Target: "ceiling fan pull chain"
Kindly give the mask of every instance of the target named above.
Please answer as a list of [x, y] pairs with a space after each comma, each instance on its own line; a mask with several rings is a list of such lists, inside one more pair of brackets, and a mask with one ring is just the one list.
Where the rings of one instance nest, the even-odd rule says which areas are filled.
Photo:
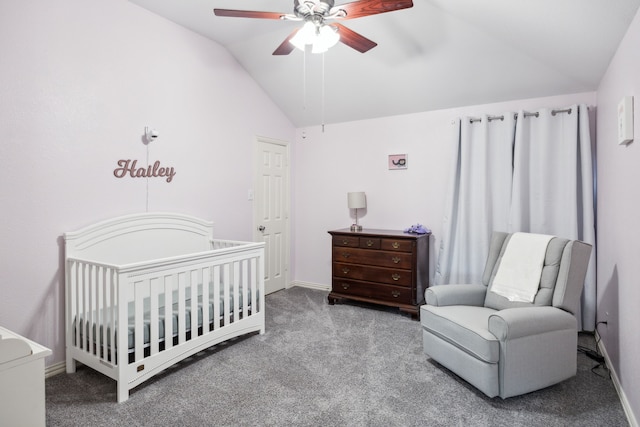
[[323, 51], [322, 56], [322, 83], [321, 87], [322, 91], [321, 98], [321, 117], [322, 129], [322, 133], [324, 133], [325, 127], [325, 54]]
[[307, 107], [307, 81], [306, 62], [307, 62], [306, 57], [306, 48], [303, 54], [303, 110], [306, 111]]

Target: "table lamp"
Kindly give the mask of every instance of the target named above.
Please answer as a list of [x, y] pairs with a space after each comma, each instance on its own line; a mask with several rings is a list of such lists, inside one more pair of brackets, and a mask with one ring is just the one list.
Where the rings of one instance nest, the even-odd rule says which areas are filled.
[[351, 224], [351, 231], [362, 231], [362, 227], [358, 223], [358, 209], [366, 208], [366, 196], [364, 192], [348, 192], [348, 209], [355, 209], [355, 224]]

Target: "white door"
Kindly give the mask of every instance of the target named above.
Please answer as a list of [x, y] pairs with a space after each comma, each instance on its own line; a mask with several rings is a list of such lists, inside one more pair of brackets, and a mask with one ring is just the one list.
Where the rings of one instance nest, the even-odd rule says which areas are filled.
[[285, 288], [288, 283], [289, 251], [289, 146], [287, 142], [258, 137], [256, 141], [256, 170], [254, 210], [254, 241], [265, 241], [265, 292], [268, 294]]

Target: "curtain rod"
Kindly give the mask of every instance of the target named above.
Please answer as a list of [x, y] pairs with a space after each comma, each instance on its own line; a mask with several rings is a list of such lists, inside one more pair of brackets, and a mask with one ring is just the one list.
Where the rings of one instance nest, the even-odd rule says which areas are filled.
[[[552, 117], [559, 113], [566, 113], [571, 114], [572, 110], [570, 107], [566, 109], [555, 109], [551, 111]], [[504, 114], [499, 116], [488, 116], [487, 118], [489, 122], [496, 120], [504, 120]], [[532, 112], [524, 112], [524, 117], [528, 117], [532, 116], [536, 117], [540, 116], [538, 112], [530, 113]], [[479, 122], [483, 119], [480, 118], [470, 118], [470, 123]], [[517, 114], [514, 114], [514, 119], [518, 120], [517, 119]]]

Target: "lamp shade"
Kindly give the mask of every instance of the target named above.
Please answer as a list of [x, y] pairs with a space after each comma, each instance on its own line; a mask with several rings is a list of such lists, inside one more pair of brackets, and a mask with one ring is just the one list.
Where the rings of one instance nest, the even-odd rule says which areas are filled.
[[321, 53], [325, 52], [332, 47], [339, 41], [340, 37], [338, 32], [336, 28], [327, 25], [323, 25], [319, 30], [317, 35], [313, 43], [312, 49], [312, 53]]
[[295, 35], [295, 36], [290, 39], [290, 43], [291, 43], [297, 48], [303, 51], [305, 50], [305, 45], [313, 43], [316, 37], [316, 27], [312, 22], [308, 21], [303, 26]]
[[348, 198], [348, 209], [358, 209], [366, 207], [366, 197], [365, 192], [350, 192], [347, 194]]

